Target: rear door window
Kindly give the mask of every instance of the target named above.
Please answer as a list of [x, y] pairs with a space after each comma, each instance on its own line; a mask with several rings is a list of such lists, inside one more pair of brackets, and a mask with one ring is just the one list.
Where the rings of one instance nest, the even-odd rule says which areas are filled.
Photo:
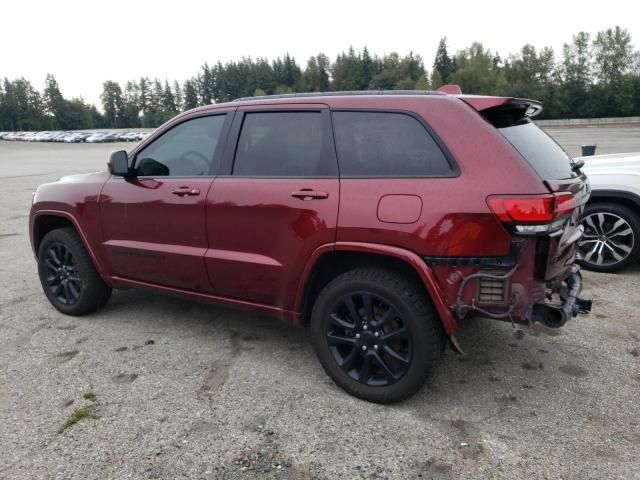
[[335, 139], [341, 176], [352, 177], [396, 177], [453, 176], [453, 170], [445, 155], [431, 135], [417, 119], [407, 114], [391, 112], [371, 112], [353, 111], [345, 112], [337, 111], [332, 113]]
[[530, 121], [516, 125], [498, 129], [502, 134], [519, 152], [542, 179], [555, 180], [573, 178], [578, 175], [573, 171], [571, 157], [546, 133]]
[[233, 172], [234, 176], [297, 177], [313, 177], [336, 176], [335, 160], [328, 152], [328, 133], [323, 125], [322, 115], [321, 111], [299, 111], [297, 112], [254, 112], [245, 114], [236, 150]]

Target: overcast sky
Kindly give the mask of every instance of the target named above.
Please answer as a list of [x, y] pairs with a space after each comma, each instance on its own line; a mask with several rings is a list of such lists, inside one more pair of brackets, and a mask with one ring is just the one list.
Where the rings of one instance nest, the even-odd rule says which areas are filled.
[[618, 24], [631, 32], [636, 48], [640, 39], [640, 9], [633, 0], [564, 1], [560, 0], [512, 1], [364, 1], [233, 1], [161, 1], [111, 0], [107, 2], [58, 0], [52, 1], [10, 0], [2, 3], [0, 35], [0, 77], [25, 77], [42, 91], [46, 72], [54, 73], [65, 97], [80, 96], [90, 102], [98, 103], [102, 82], [108, 79], [122, 82], [144, 76], [183, 80], [197, 73], [201, 64], [238, 59], [243, 56], [272, 58], [288, 52], [303, 66], [310, 55], [323, 52], [331, 58], [351, 45], [358, 50], [366, 45], [372, 53], [382, 54], [396, 51], [403, 55], [412, 50], [422, 56], [427, 67], [431, 67], [439, 39], [446, 35], [451, 53], [477, 41], [504, 57], [528, 42], [539, 48], [549, 45], [560, 55], [562, 44], [569, 41], [574, 33], [583, 30], [593, 33]]

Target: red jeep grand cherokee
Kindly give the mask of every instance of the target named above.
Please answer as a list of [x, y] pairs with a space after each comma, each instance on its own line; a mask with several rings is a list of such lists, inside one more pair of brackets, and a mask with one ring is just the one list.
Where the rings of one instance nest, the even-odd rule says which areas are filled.
[[542, 108], [536, 101], [512, 98], [454, 95], [437, 92], [340, 92], [253, 98], [193, 109], [170, 120], [130, 152], [113, 152], [108, 171], [65, 178], [37, 188], [30, 216], [30, 233], [44, 292], [55, 308], [69, 315], [83, 315], [105, 306], [113, 288], [140, 288], [272, 314], [295, 326], [310, 323], [313, 342], [321, 364], [332, 379], [351, 394], [375, 402], [398, 402], [419, 390], [434, 367], [448, 337], [455, 350], [458, 321], [474, 314], [528, 325], [537, 322], [556, 329], [579, 312], [590, 310], [590, 302], [579, 299], [582, 284], [575, 258], [582, 230], [578, 220], [590, 193], [586, 178], [567, 154], [529, 119]]

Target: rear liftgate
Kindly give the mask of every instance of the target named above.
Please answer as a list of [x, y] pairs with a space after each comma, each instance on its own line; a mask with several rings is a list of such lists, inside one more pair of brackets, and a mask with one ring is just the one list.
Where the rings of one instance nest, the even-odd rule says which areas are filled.
[[[569, 266], [560, 280], [546, 280], [546, 295], [548, 302], [534, 304], [529, 316], [530, 322], [538, 322], [549, 328], [559, 328], [579, 313], [589, 313], [592, 301], [579, 298], [582, 287], [582, 278], [578, 266], [573, 263], [577, 243], [582, 235], [582, 228], [579, 224], [578, 219], [583, 203], [577, 205], [573, 192], [550, 190], [554, 193], [535, 195], [492, 195], [487, 198], [487, 205], [513, 236], [515, 249], [510, 256], [513, 261], [500, 263], [501, 271], [480, 271], [464, 277], [457, 292], [455, 310], [457, 317], [462, 318], [473, 312], [492, 318], [512, 321], [515, 337], [519, 339], [525, 335], [514, 323], [512, 317], [518, 305], [518, 290], [510, 288], [510, 281], [521, 265], [520, 253], [526, 242], [517, 242], [518, 238], [536, 237], [552, 239], [556, 248], [553, 252], [545, 251], [545, 262], [562, 263]], [[495, 97], [477, 97], [460, 95], [461, 99], [469, 104], [497, 128], [505, 127], [530, 122], [530, 118], [539, 113], [543, 109], [539, 103], [531, 100]], [[463, 300], [466, 290], [472, 280], [477, 280], [477, 292], [468, 305]], [[484, 307], [492, 303], [502, 303], [507, 305], [500, 309]], [[559, 294], [560, 303], [550, 303], [554, 294]], [[453, 337], [452, 345], [456, 351], [461, 351]], [[481, 268], [491, 268], [499, 265], [480, 264]], [[579, 169], [581, 165], [571, 164], [573, 169]], [[511, 291], [511, 298], [507, 299], [507, 293]]]

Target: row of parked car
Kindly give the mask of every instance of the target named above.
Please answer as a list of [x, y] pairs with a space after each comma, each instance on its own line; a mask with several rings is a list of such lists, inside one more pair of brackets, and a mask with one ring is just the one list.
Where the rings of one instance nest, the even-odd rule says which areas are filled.
[[94, 143], [139, 141], [145, 138], [149, 133], [144, 131], [45, 131], [40, 132], [0, 132], [0, 140], [39, 142], [90, 143]]

